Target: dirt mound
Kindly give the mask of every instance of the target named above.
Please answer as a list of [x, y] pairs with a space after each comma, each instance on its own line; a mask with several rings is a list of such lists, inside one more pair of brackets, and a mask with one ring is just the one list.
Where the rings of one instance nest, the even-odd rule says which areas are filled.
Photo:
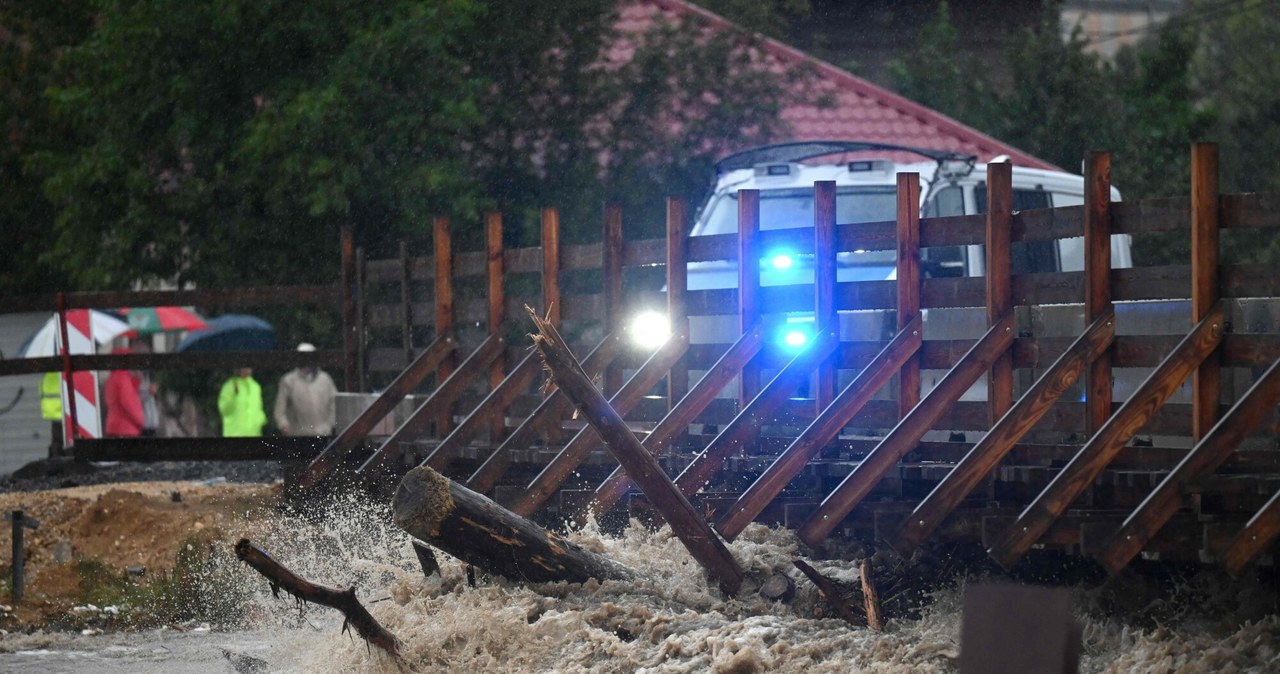
[[[259, 484], [222, 484], [210, 486], [191, 482], [146, 482], [0, 494], [0, 511], [20, 510], [39, 521], [39, 528], [26, 534], [26, 587], [24, 601], [9, 615], [0, 617], [6, 629], [41, 624], [47, 617], [71, 610], [82, 593], [82, 576], [77, 569], [86, 559], [114, 574], [143, 570], [140, 582], [172, 572], [179, 548], [191, 541], [207, 541], [231, 536], [257, 513], [267, 511], [275, 505], [278, 488]], [[9, 558], [0, 560], [4, 602], [9, 602]], [[11, 533], [8, 527], [0, 527], [0, 550], [11, 550]]]

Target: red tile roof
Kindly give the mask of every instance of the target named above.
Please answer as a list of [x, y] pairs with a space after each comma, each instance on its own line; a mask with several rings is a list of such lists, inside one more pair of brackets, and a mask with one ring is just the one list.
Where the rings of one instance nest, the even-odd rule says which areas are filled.
[[[977, 154], [981, 162], [999, 155], [1008, 155], [1016, 165], [1035, 168], [1058, 169], [1053, 165], [939, 113], [775, 40], [761, 37], [762, 48], [783, 67], [806, 64], [816, 72], [815, 92], [821, 97], [834, 101], [834, 106], [826, 107], [810, 104], [797, 104], [785, 108], [781, 115], [790, 127], [789, 135], [778, 142], [801, 140], [856, 140]], [[704, 20], [713, 29], [738, 29], [734, 24], [715, 14], [682, 0], [623, 0], [617, 27], [622, 34], [641, 32], [651, 26], [660, 14], [673, 22], [693, 17]]]

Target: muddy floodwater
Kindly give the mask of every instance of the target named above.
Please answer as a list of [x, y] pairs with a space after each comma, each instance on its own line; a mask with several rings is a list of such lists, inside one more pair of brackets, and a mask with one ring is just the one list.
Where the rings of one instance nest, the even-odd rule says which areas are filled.
[[[801, 549], [792, 533], [752, 526], [730, 546], [736, 558], [757, 579], [779, 570], [796, 578], [797, 596], [790, 604], [766, 602], [748, 588], [736, 600], [722, 597], [667, 529], [654, 533], [635, 525], [622, 536], [607, 536], [590, 527], [573, 535], [578, 542], [640, 571], [639, 581], [529, 586], [481, 576], [477, 588], [469, 587], [462, 565], [442, 555], [442, 574], [424, 578], [409, 541], [378, 508], [351, 501], [315, 524], [287, 517], [245, 524], [246, 532], [282, 562], [314, 580], [343, 587], [352, 583], [375, 617], [403, 641], [403, 660], [399, 662], [340, 632], [342, 618], [331, 610], [273, 597], [264, 580], [232, 558], [229, 549], [208, 570], [208, 590], [235, 592], [236, 629], [187, 625], [133, 632], [10, 634], [0, 639], [0, 672], [500, 672], [956, 672], [964, 584], [983, 580], [970, 577], [933, 593], [916, 617], [894, 621], [884, 633], [858, 628], [824, 615], [822, 598], [790, 564]], [[1139, 591], [1132, 592], [1134, 602], [1152, 602], [1140, 622], [1110, 616], [1094, 589], [1076, 590], [1077, 617], [1084, 626], [1083, 672], [1280, 672], [1280, 620], [1274, 613], [1273, 593], [1264, 586], [1188, 578], [1186, 590], [1148, 598]], [[813, 565], [837, 580], [856, 581], [856, 564], [846, 561], [817, 562]]]

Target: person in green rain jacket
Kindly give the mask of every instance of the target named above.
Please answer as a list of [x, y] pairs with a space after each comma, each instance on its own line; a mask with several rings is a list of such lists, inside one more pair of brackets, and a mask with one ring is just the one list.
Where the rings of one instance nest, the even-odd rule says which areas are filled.
[[252, 368], [240, 368], [223, 385], [218, 400], [218, 408], [222, 419], [223, 437], [260, 437], [267, 420], [260, 385], [252, 378]]

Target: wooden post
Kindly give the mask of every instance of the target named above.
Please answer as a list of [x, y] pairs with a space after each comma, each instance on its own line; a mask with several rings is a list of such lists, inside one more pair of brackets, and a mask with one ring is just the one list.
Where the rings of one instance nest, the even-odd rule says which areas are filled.
[[412, 335], [412, 299], [410, 287], [412, 272], [412, 261], [408, 254], [406, 241], [399, 242], [401, 306], [401, 316], [402, 346], [404, 354], [404, 362], [408, 364], [413, 362], [414, 357]]
[[[836, 249], [835, 238], [836, 216], [836, 190], [834, 181], [816, 181], [814, 185], [814, 264], [815, 332], [832, 331], [839, 335], [839, 326], [835, 308], [836, 270]], [[816, 413], [829, 406], [835, 395], [835, 367], [828, 357], [817, 366], [817, 384], [815, 393]]]
[[[487, 315], [488, 331], [491, 336], [502, 337], [505, 301], [504, 286], [504, 251], [501, 213], [495, 212], [485, 213], [488, 292], [487, 296], [488, 310]], [[505, 354], [500, 354], [489, 367], [489, 389], [495, 392], [504, 381], [506, 372]], [[489, 431], [492, 439], [499, 439], [505, 427], [502, 414], [497, 414]]]
[[[744, 333], [749, 327], [760, 321], [759, 293], [760, 287], [759, 265], [760, 257], [759, 230], [759, 190], [738, 190], [738, 313], [740, 333]], [[740, 381], [739, 410], [745, 409], [748, 403], [756, 397], [760, 390], [760, 366], [752, 359], [743, 368]]]
[[[452, 246], [449, 220], [444, 217], [435, 217], [433, 222], [434, 290], [435, 316], [435, 333], [438, 338], [442, 336], [452, 336], [454, 324], [452, 269]], [[435, 420], [437, 432], [442, 436], [449, 432], [451, 424], [450, 412], [448, 408], [440, 410]], [[438, 387], [453, 373], [453, 358], [450, 356], [442, 361], [438, 367], [436, 381]]]
[[590, 378], [569, 351], [554, 326], [534, 315], [533, 319], [538, 332], [534, 341], [556, 382], [596, 431], [627, 473], [632, 478], [697, 562], [717, 579], [723, 592], [733, 596], [740, 588], [745, 574], [720, 539], [687, 499], [679, 492], [653, 456], [646, 452], [632, 431], [593, 385]]
[[367, 291], [366, 259], [364, 249], [360, 246], [356, 251], [356, 338], [355, 342], [357, 351], [356, 371], [357, 391], [364, 392], [368, 390], [367, 383]]
[[[1110, 192], [1111, 184], [1111, 165], [1109, 153], [1090, 150], [1085, 159], [1085, 214], [1084, 229], [1085, 251], [1085, 320], [1092, 323], [1102, 315], [1112, 312], [1112, 296], [1110, 280], [1111, 254]], [[1091, 436], [1101, 429], [1111, 414], [1113, 390], [1111, 349], [1109, 348], [1088, 367], [1085, 378], [1085, 427], [1087, 434]]]
[[[666, 210], [668, 319], [673, 333], [681, 332], [688, 334], [686, 298], [687, 278], [687, 240], [686, 203], [681, 199], [668, 198]], [[668, 410], [672, 410], [688, 391], [689, 381], [687, 360], [683, 357], [672, 366], [668, 376]]]
[[344, 391], [355, 391], [357, 350], [355, 337], [357, 328], [356, 321], [355, 292], [356, 294], [355, 255], [353, 230], [350, 224], [344, 224], [341, 231], [341, 274], [343, 324], [344, 376], [343, 385]]
[[72, 447], [79, 436], [78, 409], [74, 395], [74, 367], [71, 355], [67, 321], [68, 304], [65, 293], [60, 291], [55, 298], [59, 333], [61, 340], [60, 356], [62, 363], [62, 386], [66, 399], [64, 406], [66, 413], [66, 426], [63, 430], [64, 434], [64, 443], [68, 448]]
[[[1012, 309], [1012, 262], [1011, 239], [1012, 207], [1012, 165], [1008, 162], [989, 163], [987, 177], [988, 205], [986, 223], [986, 287], [988, 324], [993, 325]], [[1007, 349], [993, 362], [988, 381], [989, 423], [993, 424], [1008, 411], [1012, 404], [1013, 382], [1012, 351]]]
[[[897, 279], [897, 326], [900, 332], [920, 314], [920, 242], [919, 222], [920, 206], [920, 181], [918, 173], [899, 173], [897, 177], [897, 215], [896, 219], [897, 247], [896, 261]], [[899, 392], [899, 418], [904, 418], [920, 399], [921, 382], [920, 361], [918, 353], [907, 358], [900, 368], [898, 376]]]
[[[616, 204], [608, 204], [605, 208], [605, 219], [602, 243], [602, 271], [604, 282], [605, 321], [604, 332], [607, 333], [620, 330], [623, 322], [624, 301], [623, 296], [623, 262], [624, 244], [621, 207]], [[610, 393], [616, 392], [622, 385], [622, 369], [615, 365], [610, 365], [605, 372], [605, 392]]]
[[23, 510], [15, 510], [4, 514], [11, 522], [11, 539], [12, 547], [11, 570], [11, 602], [16, 605], [21, 602], [24, 594], [25, 578], [25, 563], [24, 530], [28, 528], [37, 529], [39, 525], [38, 521], [25, 515]]
[[[1219, 174], [1218, 145], [1210, 143], [1197, 143], [1192, 146], [1191, 209], [1192, 322], [1200, 322], [1211, 310], [1219, 299], [1218, 279], [1219, 257]], [[1217, 420], [1220, 395], [1220, 360], [1216, 353], [1207, 356], [1192, 376], [1193, 436], [1196, 441], [1202, 439]]]
[[[543, 208], [541, 216], [542, 286], [543, 302], [542, 315], [555, 324], [559, 324], [562, 310], [561, 303], [560, 273], [561, 267], [560, 242], [560, 224], [558, 211], [554, 208]], [[558, 421], [543, 428], [548, 444], [561, 444], [563, 440], [563, 433]]]
[[1125, 444], [1138, 432], [1208, 354], [1217, 347], [1221, 340], [1225, 308], [1221, 301], [1160, 364], [1124, 404], [1023, 511], [1009, 528], [1001, 541], [987, 551], [1004, 568], [1012, 568], [1085, 489], [1089, 487]]
[[465, 562], [518, 582], [550, 582], [563, 581], [581, 583], [588, 580], [631, 579], [635, 574], [625, 567], [586, 549], [503, 508], [491, 500], [448, 479], [429, 468], [420, 466], [412, 470], [401, 480], [392, 501], [394, 521], [401, 529]]

